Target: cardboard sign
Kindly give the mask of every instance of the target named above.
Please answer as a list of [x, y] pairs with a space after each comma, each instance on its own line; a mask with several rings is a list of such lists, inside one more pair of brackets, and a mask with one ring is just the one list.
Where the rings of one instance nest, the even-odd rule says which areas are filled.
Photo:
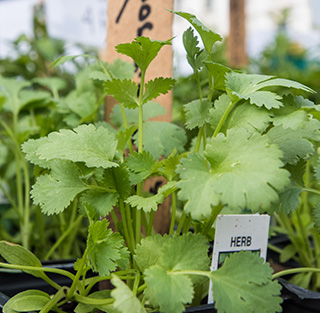
[[107, 0], [45, 0], [45, 8], [48, 33], [51, 37], [82, 44], [100, 48], [105, 47], [106, 43], [107, 19]]
[[[211, 271], [217, 270], [222, 265], [225, 258], [232, 253], [244, 250], [251, 251], [258, 254], [266, 260], [268, 238], [270, 219], [270, 215], [246, 214], [241, 215], [219, 215], [216, 222], [215, 235], [212, 260]], [[211, 283], [210, 285], [209, 296], [208, 303], [212, 303]]]
[[[118, 58], [129, 61], [132, 59], [120, 54], [115, 51], [115, 46], [121, 43], [125, 43], [133, 41], [137, 36], [145, 36], [157, 40], [169, 40], [172, 36], [172, 28], [173, 14], [167, 11], [173, 8], [173, 0], [164, 0], [160, 1], [154, 0], [121, 0], [117, 1], [109, 1], [108, 6], [107, 18], [108, 22], [107, 35], [107, 49], [101, 52], [100, 58], [105, 61], [111, 62]], [[171, 46], [166, 46], [161, 49], [159, 54], [151, 64], [146, 73], [146, 81], [160, 76], [167, 77], [172, 77], [172, 63], [173, 55]], [[162, 95], [155, 100], [165, 107], [167, 114], [158, 118], [158, 120], [171, 121], [171, 93]], [[112, 105], [107, 105], [107, 115], [112, 109]], [[139, 80], [138, 72], [135, 80]]]

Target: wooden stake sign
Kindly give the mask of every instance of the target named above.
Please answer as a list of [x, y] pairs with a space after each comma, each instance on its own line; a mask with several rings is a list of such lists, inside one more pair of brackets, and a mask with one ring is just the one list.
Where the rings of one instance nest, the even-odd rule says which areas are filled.
[[229, 61], [230, 65], [237, 67], [241, 67], [246, 66], [248, 61], [246, 51], [246, 38], [245, 15], [245, 0], [230, 0], [230, 31], [228, 41], [228, 51]]
[[[132, 61], [129, 57], [117, 53], [115, 49], [116, 45], [133, 41], [137, 36], [145, 36], [157, 40], [169, 40], [172, 36], [172, 28], [173, 14], [167, 10], [173, 10], [173, 0], [112, 0], [108, 1], [107, 20], [107, 45], [106, 50], [101, 53], [100, 58], [107, 62], [111, 62], [118, 58], [128, 61]], [[171, 77], [173, 65], [173, 54], [171, 46], [164, 46], [148, 68], [146, 75], [146, 81], [160, 76], [165, 77]], [[168, 231], [170, 222], [170, 199], [166, 199], [164, 203], [160, 205], [158, 210], [155, 214], [153, 226], [156, 232], [163, 234]], [[155, 118], [159, 121], [171, 121], [172, 111], [172, 95], [170, 91], [168, 94], [159, 96], [156, 100], [166, 109], [166, 114]], [[164, 183], [164, 179], [158, 177], [154, 177], [145, 184], [144, 189], [154, 192]], [[115, 102], [112, 97], [108, 97], [106, 107], [106, 115], [107, 121]], [[135, 81], [140, 82], [139, 71], [137, 68]]]
[[[107, 46], [106, 50], [102, 52], [100, 58], [105, 61], [111, 62], [118, 58], [129, 61], [132, 61], [127, 57], [120, 54], [115, 51], [115, 46], [121, 43], [125, 43], [133, 41], [137, 36], [146, 36], [156, 40], [169, 40], [172, 36], [172, 26], [173, 14], [167, 11], [173, 9], [173, 0], [163, 0], [159, 1], [155, 0], [112, 0], [108, 1], [107, 20]], [[160, 76], [167, 77], [172, 77], [172, 64], [173, 54], [171, 46], [164, 46], [161, 50], [156, 58], [151, 64], [146, 73], [146, 81]], [[166, 109], [167, 114], [158, 118], [157, 120], [167, 121], [171, 121], [171, 93], [159, 96], [156, 101], [160, 103]], [[112, 109], [112, 105], [107, 105], [107, 117]], [[137, 71], [136, 79], [139, 80], [139, 74]]]

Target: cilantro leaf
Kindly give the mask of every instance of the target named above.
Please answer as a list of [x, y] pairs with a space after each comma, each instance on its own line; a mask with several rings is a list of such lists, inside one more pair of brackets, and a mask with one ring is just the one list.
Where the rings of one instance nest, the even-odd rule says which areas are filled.
[[169, 273], [163, 268], [157, 265], [155, 265], [145, 270], [145, 280], [148, 286], [145, 293], [151, 304], [155, 306], [159, 306], [161, 312], [172, 313], [182, 313], [184, 310], [184, 304], [191, 303], [193, 296], [193, 288], [191, 279], [189, 277], [182, 275], [176, 275]]
[[171, 90], [175, 81], [174, 79], [168, 78], [158, 77], [160, 78], [156, 78], [153, 80], [149, 80], [145, 85], [145, 89], [143, 97], [143, 103], [145, 103], [153, 99], [157, 98], [160, 94], [164, 94], [168, 93], [169, 90]]
[[283, 164], [280, 159], [282, 154], [276, 145], [270, 145], [267, 136], [262, 136], [258, 133], [254, 133], [249, 137], [248, 133], [243, 129], [229, 129], [226, 136], [221, 133], [208, 144], [204, 154], [210, 165], [210, 169], [204, 159], [199, 156], [194, 154], [190, 154], [187, 159], [182, 159], [181, 164], [177, 170], [181, 177], [181, 181], [178, 182], [177, 187], [181, 189], [178, 195], [181, 200], [188, 200], [185, 206], [186, 212], [190, 212], [193, 218], [198, 219], [205, 217], [209, 217], [212, 205], [216, 205], [220, 202], [234, 210], [247, 208], [255, 212], [267, 210], [271, 203], [278, 201], [278, 192], [281, 192], [289, 182], [289, 172], [281, 168]]
[[80, 174], [76, 165], [70, 162], [61, 161], [57, 161], [50, 174], [46, 174], [39, 177], [38, 178], [31, 191], [31, 196], [35, 204], [40, 205], [42, 212], [48, 215], [60, 213], [69, 206], [76, 196], [88, 188], [82, 181], [79, 176]]
[[117, 101], [125, 106], [125, 107], [133, 109], [133, 108], [137, 108], [139, 104], [137, 96], [138, 90], [138, 86], [134, 81], [126, 79], [121, 80], [119, 79], [111, 79], [113, 80], [109, 80], [104, 83], [105, 91], [106, 91], [108, 95], [112, 95]]
[[170, 182], [160, 188], [159, 189], [157, 194], [150, 197], [144, 197], [136, 195], [129, 197], [126, 201], [131, 207], [135, 207], [139, 210], [141, 209], [146, 212], [155, 211], [157, 211], [158, 207], [158, 205], [164, 201], [168, 195], [175, 191], [176, 189], [175, 184], [176, 186], [176, 182]]
[[50, 133], [47, 138], [46, 142], [39, 146], [36, 152], [40, 159], [52, 160], [58, 158], [58, 159], [69, 160], [75, 162], [84, 162], [89, 167], [101, 167], [106, 168], [119, 166], [118, 164], [112, 161], [113, 157], [114, 157], [117, 145], [117, 141], [114, 134], [110, 133], [107, 128], [101, 127], [96, 128], [93, 124], [81, 125], [73, 130], [61, 130], [57, 132]]
[[252, 103], [260, 107], [264, 106], [268, 109], [275, 108], [279, 108], [283, 106], [281, 101], [282, 97], [273, 92], [267, 91], [260, 90], [267, 87], [282, 86], [292, 88], [300, 89], [305, 91], [312, 92], [311, 89], [303, 85], [293, 81], [282, 79], [278, 79], [271, 76], [264, 75], [250, 74], [245, 74], [232, 72], [226, 73], [226, 90], [232, 101], [236, 102], [242, 99], [248, 100]]
[[272, 270], [267, 263], [263, 264], [263, 259], [253, 253], [242, 251], [238, 253], [234, 253], [227, 257], [222, 267], [216, 271], [211, 272], [211, 279], [213, 287], [213, 297], [217, 308], [219, 312], [235, 312], [239, 313], [256, 312], [257, 307], [261, 313], [281, 312], [282, 309], [280, 305], [282, 301], [280, 294], [281, 286], [276, 281], [272, 281]]
[[145, 313], [147, 312], [141, 303], [138, 299], [133, 293], [131, 289], [115, 275], [113, 275], [111, 281], [115, 287], [116, 288], [111, 291], [111, 295], [115, 300], [113, 307], [123, 313], [131, 312], [140, 313]]
[[117, 52], [131, 57], [141, 70], [143, 72], [145, 72], [149, 65], [159, 52], [164, 45], [171, 45], [171, 39], [166, 41], [151, 40], [150, 38], [141, 36], [136, 38], [130, 43], [119, 44], [115, 47]]
[[67, 87], [66, 81], [58, 77], [36, 77], [38, 78], [34, 78], [32, 81], [42, 86], [48, 87], [54, 96], [58, 94], [58, 90], [59, 91]]
[[203, 99], [203, 101], [200, 101], [200, 99], [197, 99], [184, 105], [184, 108], [186, 120], [186, 128], [191, 130], [197, 127], [199, 128], [209, 122], [210, 118], [209, 111], [212, 106], [211, 102], [207, 99]]
[[[167, 157], [175, 149], [179, 152], [184, 151], [184, 146], [187, 142], [187, 138], [184, 130], [178, 126], [174, 124], [167, 122], [152, 121], [144, 123], [143, 132], [144, 136], [143, 141], [144, 149], [152, 154], [153, 158], [159, 159], [160, 156]], [[137, 145], [138, 142], [138, 133], [133, 137]]]
[[99, 216], [106, 216], [112, 211], [114, 207], [117, 203], [119, 196], [117, 193], [106, 193], [99, 191], [89, 191], [82, 196], [80, 200], [85, 205], [89, 205], [95, 208], [95, 209]]
[[219, 35], [215, 33], [208, 28], [199, 21], [195, 15], [189, 13], [173, 11], [175, 12], [172, 12], [180, 16], [188, 21], [197, 31], [200, 35], [201, 37], [206, 50], [209, 54], [211, 54], [213, 46], [217, 41], [221, 41], [222, 37]]
[[318, 204], [318, 206], [317, 204], [312, 212], [312, 214], [314, 219], [315, 227], [316, 227], [318, 232], [320, 233], [320, 204]]
[[108, 227], [109, 223], [106, 219], [95, 222], [89, 226], [89, 233], [87, 241], [88, 257], [89, 262], [94, 270], [92, 271], [98, 272], [100, 276], [109, 275], [111, 271], [116, 270], [117, 266], [117, 261], [120, 261], [124, 257], [128, 258], [129, 254], [124, 246], [124, 241], [122, 237], [119, 233], [115, 233]]
[[195, 72], [201, 69], [205, 60], [207, 60], [208, 56], [208, 54], [205, 50], [201, 50], [198, 46], [199, 43], [197, 38], [194, 34], [193, 28], [189, 27], [183, 34], [183, 42], [185, 49], [187, 53], [187, 60], [188, 62]]

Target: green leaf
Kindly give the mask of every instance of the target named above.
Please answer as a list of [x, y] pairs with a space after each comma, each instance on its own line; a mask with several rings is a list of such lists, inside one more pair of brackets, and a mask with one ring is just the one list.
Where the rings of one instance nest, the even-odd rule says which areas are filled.
[[[19, 245], [4, 241], [0, 241], [0, 254], [9, 264], [19, 265], [37, 267], [42, 267], [42, 264], [38, 258], [31, 252], [25, 248]], [[46, 276], [43, 272], [39, 271], [25, 270], [25, 272], [34, 276], [42, 278]]]
[[281, 287], [276, 281], [272, 281], [272, 270], [269, 265], [262, 260], [259, 256], [250, 252], [242, 251], [238, 253], [234, 253], [227, 257], [222, 267], [216, 271], [211, 273], [210, 277], [212, 282], [213, 290], [213, 296], [218, 312], [233, 312], [242, 313], [255, 312], [259, 307], [259, 312], [266, 313], [281, 312], [282, 309], [280, 305], [282, 301], [280, 294]]
[[114, 209], [114, 207], [117, 203], [119, 196], [117, 193], [107, 193], [100, 191], [89, 191], [82, 196], [80, 200], [85, 205], [90, 205], [95, 208], [95, 209], [99, 216], [105, 217], [106, 216]]
[[34, 78], [32, 81], [42, 86], [49, 88], [50, 92], [51, 91], [54, 96], [58, 94], [58, 90], [59, 91], [66, 88], [67, 84], [66, 83], [62, 78], [56, 77], [36, 77], [38, 78]]
[[[151, 153], [154, 158], [159, 159], [161, 156], [166, 157], [172, 153], [175, 149], [179, 152], [184, 151], [184, 145], [186, 144], [187, 140], [184, 130], [178, 126], [172, 123], [164, 122], [151, 121], [144, 123], [143, 132], [144, 136], [143, 141], [143, 145], [145, 150]], [[138, 143], [138, 133], [133, 137], [137, 145]]]
[[89, 226], [89, 233], [87, 241], [88, 256], [89, 262], [92, 267], [94, 272], [98, 272], [100, 276], [108, 275], [117, 268], [117, 261], [123, 261], [120, 259], [124, 258], [128, 259], [129, 255], [126, 248], [124, 246], [124, 241], [122, 237], [119, 233], [115, 233], [108, 227], [109, 223], [106, 219], [95, 222]]
[[141, 36], [136, 38], [130, 43], [119, 44], [115, 47], [117, 52], [131, 57], [138, 66], [142, 72], [145, 72], [149, 65], [164, 45], [171, 45], [171, 39], [166, 41], [151, 40], [150, 38]]
[[[158, 235], [144, 238], [136, 248], [134, 257], [138, 265], [143, 272], [154, 265], [158, 265], [169, 271], [196, 270], [209, 270], [208, 246], [205, 237], [199, 234], [188, 233], [183, 235], [170, 236], [166, 235], [162, 236]], [[185, 249], [187, 245], [189, 249]]]
[[203, 65], [204, 61], [208, 58], [208, 53], [205, 52], [205, 50], [201, 50], [198, 46], [199, 43], [197, 38], [194, 34], [193, 28], [189, 27], [183, 34], [183, 42], [185, 49], [187, 53], [187, 60], [191, 67], [193, 68], [194, 72], [200, 70]]
[[145, 84], [145, 90], [143, 96], [143, 103], [145, 103], [153, 99], [157, 98], [160, 94], [164, 94], [168, 93], [169, 90], [171, 90], [174, 84], [175, 80], [170, 78], [166, 78], [160, 77], [149, 81]]
[[112, 275], [111, 283], [116, 287], [112, 290], [111, 294], [115, 301], [113, 305], [119, 312], [126, 313], [130, 312], [141, 313], [145, 313], [147, 312], [141, 303], [138, 299], [133, 293], [131, 289], [115, 275]]
[[209, 54], [211, 54], [213, 46], [217, 41], [221, 41], [222, 37], [219, 35], [213, 32], [199, 21], [195, 15], [189, 13], [173, 11], [173, 13], [174, 13], [180, 16], [190, 22], [193, 27], [197, 30], [201, 37], [206, 50]]
[[199, 156], [194, 154], [190, 154], [187, 159], [182, 159], [177, 171], [181, 175], [181, 180], [176, 186], [182, 190], [178, 193], [180, 200], [188, 200], [185, 207], [186, 212], [190, 212], [193, 218], [198, 219], [205, 217], [209, 217], [212, 205], [216, 205], [220, 202], [234, 210], [247, 208], [254, 212], [267, 210], [271, 203], [279, 201], [278, 193], [282, 191], [289, 182], [289, 172], [281, 168], [283, 165], [280, 159], [283, 155], [276, 145], [271, 145], [268, 140], [268, 137], [255, 133], [249, 137], [248, 133], [243, 129], [229, 129], [226, 136], [221, 133], [208, 144], [204, 154], [210, 165], [210, 169], [207, 165], [205, 160]]
[[148, 286], [145, 293], [151, 304], [155, 306], [159, 306], [161, 312], [172, 313], [181, 313], [185, 310], [184, 304], [191, 303], [193, 296], [193, 288], [191, 279], [189, 277], [182, 275], [175, 275], [167, 272], [161, 267], [156, 265], [149, 268], [145, 271], [145, 280]]
[[141, 208], [144, 212], [157, 211], [158, 207], [158, 205], [164, 201], [168, 195], [175, 191], [176, 189], [175, 184], [176, 186], [176, 182], [170, 182], [160, 188], [159, 189], [157, 194], [150, 197], [144, 197], [136, 195], [130, 197], [125, 201], [132, 207], [136, 207], [139, 211]]
[[37, 178], [37, 180], [31, 192], [31, 196], [35, 204], [39, 205], [44, 213], [48, 215], [61, 213], [60, 212], [67, 208], [77, 195], [88, 188], [79, 177], [80, 173], [76, 165], [70, 162], [56, 162], [56, 166], [52, 167], [51, 175], [46, 174]]
[[61, 56], [55, 60], [55, 61], [50, 64], [50, 68], [53, 67], [57, 67], [61, 65], [62, 65], [67, 62], [75, 59], [79, 57], [85, 57], [89, 58], [96, 59], [94, 56], [87, 54], [80, 54], [82, 55], [77, 55]]
[[84, 162], [89, 167], [101, 167], [105, 168], [116, 167], [119, 165], [111, 160], [114, 158], [117, 145], [117, 141], [114, 135], [105, 128], [101, 127], [96, 128], [93, 124], [88, 125], [81, 125], [73, 130], [61, 130], [57, 132], [50, 133], [47, 138], [47, 141], [38, 148], [36, 152], [41, 159], [51, 160], [56, 158], [64, 160], [69, 160], [75, 162]]
[[104, 85], [106, 91], [108, 95], [112, 95], [117, 101], [125, 106], [125, 107], [133, 109], [138, 107], [139, 106], [138, 97], [137, 99], [138, 89], [138, 85], [133, 81], [126, 79], [121, 80], [119, 79], [111, 79], [113, 80], [106, 81]]
[[291, 164], [295, 164], [301, 159], [307, 159], [310, 155], [314, 153], [314, 147], [312, 143], [303, 136], [308, 134], [302, 129], [293, 130], [289, 128], [286, 129], [281, 126], [277, 126], [272, 128], [267, 134], [271, 142], [278, 145], [283, 152], [283, 156], [282, 158], [283, 162]]
[[225, 66], [221, 64], [210, 61], [203, 62], [212, 76], [213, 76], [214, 80], [214, 88], [218, 90], [226, 90], [226, 73], [228, 73], [232, 71], [230, 68]]
[[112, 77], [120, 79], [133, 79], [135, 72], [135, 65], [131, 62], [124, 61], [119, 58], [115, 60], [111, 63], [107, 64], [106, 63], [107, 69], [110, 73], [111, 71]]
[[200, 99], [197, 99], [184, 105], [184, 108], [186, 120], [186, 128], [191, 130], [195, 128], [199, 128], [209, 122], [210, 118], [209, 111], [212, 106], [211, 102], [207, 99], [203, 99], [203, 101], [200, 101]]
[[117, 150], [120, 154], [121, 155], [123, 155], [128, 145], [128, 143], [134, 133], [137, 129], [137, 127], [136, 126], [132, 126], [128, 128], [127, 128], [123, 131], [119, 131], [117, 135], [116, 136], [118, 141]]
[[295, 246], [291, 244], [289, 244], [281, 251], [280, 256], [280, 262], [283, 264], [293, 258], [296, 253], [298, 252]]
[[282, 105], [281, 101], [282, 97], [273, 92], [267, 91], [261, 91], [261, 89], [268, 87], [272, 87], [281, 86], [291, 88], [301, 89], [305, 91], [312, 92], [310, 88], [293, 81], [275, 78], [271, 76], [252, 74], [246, 74], [240, 73], [230, 72], [226, 74], [226, 90], [231, 99], [234, 103], [242, 99], [246, 100], [250, 100], [251, 103], [256, 105], [260, 107], [264, 106], [268, 109], [275, 108], [279, 109]]
[[154, 172], [157, 168], [155, 160], [153, 156], [149, 152], [145, 151], [144, 151], [140, 153], [135, 152], [131, 153], [126, 159], [125, 163], [128, 168], [129, 168], [130, 172], [130, 180], [132, 184], [136, 184], [141, 182], [154, 173]]
[[3, 308], [3, 312], [9, 313], [20, 312], [24, 312], [39, 311], [51, 300], [49, 295], [46, 293], [42, 291], [38, 290], [28, 290], [21, 292], [18, 294], [9, 299]]

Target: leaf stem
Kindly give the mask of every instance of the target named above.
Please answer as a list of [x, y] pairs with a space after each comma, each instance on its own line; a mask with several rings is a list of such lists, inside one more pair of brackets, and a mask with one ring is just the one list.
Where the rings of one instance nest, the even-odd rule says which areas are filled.
[[61, 288], [41, 310], [40, 313], [46, 313], [50, 312], [50, 310], [54, 308], [54, 307], [61, 299], [65, 297], [66, 292], [67, 288]]
[[220, 131], [224, 123], [233, 107], [236, 103], [233, 103], [231, 100], [226, 110], [220, 120], [214, 132], [213, 137], [216, 137]]
[[273, 280], [274, 279], [282, 276], [294, 274], [308, 272], [316, 273], [320, 273], [320, 269], [318, 268], [307, 267], [303, 268], [297, 268], [285, 270], [278, 272], [272, 275]]
[[176, 215], [176, 205], [177, 199], [176, 192], [175, 190], [172, 194], [171, 201], [171, 218], [169, 231], [169, 235], [172, 235], [174, 230]]

